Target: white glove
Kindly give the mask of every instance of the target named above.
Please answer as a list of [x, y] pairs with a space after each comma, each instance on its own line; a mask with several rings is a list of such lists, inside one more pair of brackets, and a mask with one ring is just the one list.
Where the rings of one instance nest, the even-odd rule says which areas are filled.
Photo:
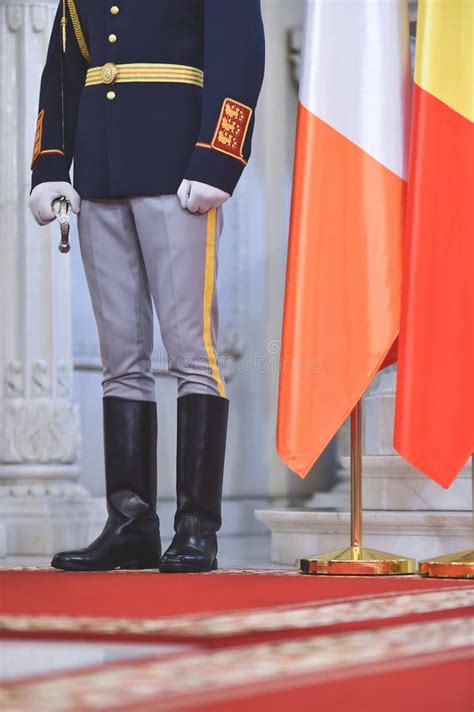
[[28, 201], [29, 208], [36, 222], [40, 225], [44, 225], [48, 224], [54, 220], [55, 216], [52, 209], [52, 203], [58, 198], [63, 196], [67, 199], [71, 206], [72, 211], [77, 214], [80, 210], [80, 204], [81, 200], [79, 195], [69, 182], [45, 182], [37, 185], [32, 191]]
[[177, 192], [182, 208], [187, 210], [192, 213], [206, 213], [210, 210], [218, 207], [224, 203], [230, 198], [230, 194], [208, 184], [197, 181], [191, 181], [184, 179]]

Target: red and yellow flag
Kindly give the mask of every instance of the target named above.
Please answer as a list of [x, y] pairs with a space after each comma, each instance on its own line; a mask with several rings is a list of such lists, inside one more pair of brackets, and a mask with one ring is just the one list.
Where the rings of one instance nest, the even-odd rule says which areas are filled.
[[410, 106], [410, 77], [407, 3], [366, 0], [350, 3], [308, 0], [298, 119], [284, 311], [277, 430], [277, 450], [290, 469], [304, 477], [364, 392], [394, 344], [399, 328], [402, 243], [406, 187], [405, 178], [407, 119]]
[[406, 460], [445, 487], [449, 486], [474, 449], [474, 4], [471, 0], [421, 0], [419, 4], [407, 210], [401, 326], [395, 428], [395, 447]]

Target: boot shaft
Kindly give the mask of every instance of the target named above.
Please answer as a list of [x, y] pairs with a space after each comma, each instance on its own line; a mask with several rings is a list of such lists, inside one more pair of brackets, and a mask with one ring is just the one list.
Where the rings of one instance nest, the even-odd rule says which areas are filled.
[[191, 394], [178, 398], [177, 457], [177, 511], [175, 519], [175, 531], [204, 535], [217, 531], [221, 525], [221, 506], [229, 401], [223, 397], [199, 394]]
[[156, 403], [152, 401], [137, 401], [106, 395], [103, 399], [103, 423], [106, 491], [109, 513], [116, 512], [128, 518], [140, 517], [156, 510], [157, 486], [157, 418]]

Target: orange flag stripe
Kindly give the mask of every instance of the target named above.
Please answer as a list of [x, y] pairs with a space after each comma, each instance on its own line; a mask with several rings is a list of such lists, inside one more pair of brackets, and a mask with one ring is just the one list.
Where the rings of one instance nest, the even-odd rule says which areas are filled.
[[300, 104], [299, 108], [283, 325], [277, 437], [278, 454], [291, 470], [304, 477], [361, 396], [390, 350], [398, 334], [401, 278], [401, 247], [406, 185], [403, 180]]
[[404, 277], [395, 427], [395, 446], [402, 456], [444, 487], [448, 487], [474, 449], [474, 123], [415, 84], [407, 217], [407, 229], [404, 259]]

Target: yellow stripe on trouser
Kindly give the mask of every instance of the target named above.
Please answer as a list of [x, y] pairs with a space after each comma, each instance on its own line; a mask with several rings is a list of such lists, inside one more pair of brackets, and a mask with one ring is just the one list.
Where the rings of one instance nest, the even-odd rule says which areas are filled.
[[212, 341], [211, 312], [214, 291], [215, 275], [215, 254], [216, 232], [216, 209], [211, 209], [208, 214], [207, 219], [206, 244], [205, 275], [203, 297], [203, 340], [212, 374], [216, 382], [218, 391], [220, 396], [225, 397], [226, 393], [218, 366], [215, 352]]

